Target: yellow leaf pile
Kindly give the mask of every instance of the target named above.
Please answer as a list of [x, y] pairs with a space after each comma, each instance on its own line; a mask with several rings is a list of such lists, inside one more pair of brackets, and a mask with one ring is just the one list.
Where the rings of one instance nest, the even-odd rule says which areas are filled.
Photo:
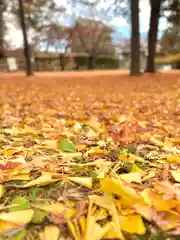
[[[173, 235], [180, 235], [180, 117], [180, 90], [179, 73], [167, 75], [161, 73], [153, 76], [148, 75], [138, 78], [132, 78], [113, 72], [107, 76], [102, 73], [100, 77], [95, 73], [84, 73], [84, 76], [59, 78], [54, 77], [33, 77], [29, 80], [23, 79], [2, 79], [0, 91], [0, 191], [0, 239], [23, 239], [58, 240], [62, 239], [89, 240], [118, 239], [123, 240], [130, 239], [157, 239], [160, 234], [166, 239]], [[89, 78], [88, 74], [92, 74], [93, 78]]]

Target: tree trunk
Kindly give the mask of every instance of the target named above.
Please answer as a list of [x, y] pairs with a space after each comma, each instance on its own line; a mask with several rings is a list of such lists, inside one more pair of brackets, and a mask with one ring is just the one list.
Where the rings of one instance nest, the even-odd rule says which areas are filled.
[[4, 0], [0, 0], [0, 58], [3, 58], [5, 54], [4, 53], [4, 21], [3, 17], [4, 9]]
[[23, 4], [23, 0], [19, 0], [19, 16], [22, 30], [24, 43], [24, 54], [26, 61], [26, 74], [27, 76], [31, 76], [33, 74], [31, 58], [30, 50], [28, 42], [27, 31], [25, 20], [25, 17]]
[[139, 24], [139, 0], [131, 0], [131, 58], [130, 71], [130, 75], [140, 75], [140, 41]]
[[88, 57], [88, 69], [91, 70], [95, 68], [95, 57], [91, 55], [91, 56]]
[[156, 47], [158, 31], [158, 25], [159, 21], [161, 4], [162, 0], [152, 0], [150, 1], [151, 5], [151, 9], [150, 20], [148, 36], [148, 54], [147, 61], [146, 72], [153, 73], [157, 72], [156, 71], [155, 62], [156, 51]]
[[60, 58], [59, 56], [60, 64], [61, 71], [64, 71], [65, 70], [64, 59], [64, 55], [60, 53]]

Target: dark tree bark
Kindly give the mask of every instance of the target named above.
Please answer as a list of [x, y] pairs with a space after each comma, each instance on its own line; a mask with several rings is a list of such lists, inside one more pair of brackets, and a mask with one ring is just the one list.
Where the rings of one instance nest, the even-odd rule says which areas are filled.
[[160, 13], [162, 0], [150, 0], [151, 9], [150, 20], [148, 36], [148, 54], [147, 61], [146, 72], [153, 73], [157, 72], [156, 71], [155, 63], [156, 49], [157, 38], [158, 32], [158, 28]]
[[24, 43], [24, 54], [26, 61], [26, 74], [27, 76], [31, 76], [33, 74], [31, 58], [30, 50], [28, 42], [27, 31], [25, 20], [25, 15], [24, 11], [23, 0], [18, 0], [19, 2], [19, 16], [22, 30]]
[[65, 70], [64, 57], [64, 56], [61, 52], [60, 54], [60, 58], [59, 56], [60, 64], [61, 71], [64, 71]]
[[130, 1], [131, 7], [131, 58], [130, 71], [130, 75], [140, 75], [140, 40], [139, 23], [139, 0], [132, 0]]
[[4, 7], [4, 0], [0, 0], [0, 58], [3, 58], [5, 56], [4, 51], [4, 21], [3, 17], [4, 9], [5, 5]]
[[92, 55], [88, 57], [88, 69], [90, 70], [95, 69], [95, 57]]

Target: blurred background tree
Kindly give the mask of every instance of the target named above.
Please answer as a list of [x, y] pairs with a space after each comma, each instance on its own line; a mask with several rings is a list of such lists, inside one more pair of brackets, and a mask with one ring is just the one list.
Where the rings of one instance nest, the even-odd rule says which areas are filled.
[[0, 58], [3, 58], [5, 54], [4, 51], [4, 43], [5, 45], [4, 41], [5, 29], [5, 25], [4, 21], [5, 21], [4, 17], [4, 13], [6, 10], [6, 4], [4, 0], [0, 0]]
[[[13, 26], [18, 34], [23, 27], [23, 36], [26, 36], [26, 50], [28, 44], [29, 53], [29, 57], [26, 56], [27, 65], [32, 63], [28, 59], [33, 56], [40, 59], [40, 56], [46, 56], [45, 62], [52, 62], [53, 67], [56, 58], [59, 64], [59, 70], [66, 70], [66, 66], [68, 61], [80, 59], [80, 56], [85, 59], [85, 64], [88, 69], [93, 69], [98, 67], [99, 58], [107, 63], [111, 58], [114, 62], [116, 67], [129, 68], [131, 75], [138, 75], [144, 70], [148, 72], [155, 72], [157, 68], [156, 59], [157, 56], [165, 57], [171, 54], [178, 54], [180, 51], [179, 41], [180, 5], [180, 0], [87, 0], [67, 0], [61, 3], [54, 0], [22, 0], [24, 16], [24, 25], [21, 20], [19, 8], [19, 0], [14, 0], [10, 1], [0, 0], [0, 57], [8, 56], [10, 50], [16, 51], [17, 40], [15, 44], [15, 35], [10, 40], [9, 30]], [[149, 27], [147, 23], [146, 32], [142, 32], [142, 21], [143, 5], [148, 7], [150, 10]], [[159, 28], [162, 18], [166, 24], [163, 31]], [[18, 46], [22, 49], [23, 45], [18, 42]], [[146, 62], [146, 69], [143, 68]], [[125, 27], [121, 26], [124, 22]], [[36, 67], [38, 62], [35, 62]]]
[[132, 0], [130, 1], [131, 17], [131, 57], [130, 74], [133, 75], [139, 75], [140, 73], [140, 38], [139, 21], [139, 0]]

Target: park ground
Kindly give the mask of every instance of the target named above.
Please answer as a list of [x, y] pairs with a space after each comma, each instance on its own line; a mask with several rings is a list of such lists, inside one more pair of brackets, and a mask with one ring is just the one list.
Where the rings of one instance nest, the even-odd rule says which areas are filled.
[[38, 73], [31, 77], [25, 77], [23, 73], [8, 73], [0, 74], [0, 195], [0, 238], [5, 239], [73, 239], [77, 240], [126, 239], [173, 239], [180, 234], [180, 102], [180, 72], [176, 71], [147, 74], [136, 77], [129, 77], [127, 71], [85, 71], [87, 72]]

